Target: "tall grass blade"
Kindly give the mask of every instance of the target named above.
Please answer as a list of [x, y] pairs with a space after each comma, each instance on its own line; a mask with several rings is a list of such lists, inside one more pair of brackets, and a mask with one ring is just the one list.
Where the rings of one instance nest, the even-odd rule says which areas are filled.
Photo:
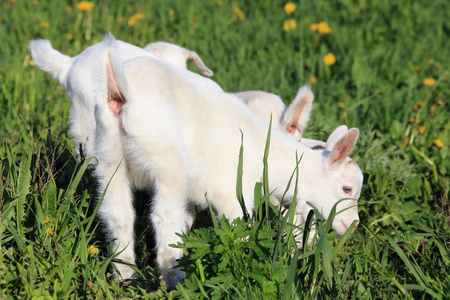
[[19, 169], [19, 173], [17, 187], [18, 192], [16, 206], [16, 213], [17, 231], [20, 236], [24, 236], [24, 229], [23, 224], [25, 221], [25, 210], [26, 196], [30, 193], [31, 183], [31, 168], [30, 170], [32, 156], [24, 153]]
[[[269, 197], [267, 196], [270, 195], [269, 183], [268, 170], [268, 160], [270, 145], [271, 134], [272, 120], [272, 115], [270, 118], [269, 125], [266, 142], [264, 154], [263, 159], [263, 188], [265, 197]], [[269, 201], [265, 201], [265, 211], [267, 217], [269, 214]]]
[[[92, 214], [94, 216], [96, 216], [96, 215], [105, 196], [107, 190], [112, 180], [119, 169], [122, 163], [122, 160], [121, 160], [118, 165], [113, 174], [109, 180], [104, 191], [97, 204]], [[95, 218], [93, 217], [91, 217], [85, 229], [87, 233], [89, 230]]]
[[70, 183], [65, 193], [65, 195], [66, 197], [72, 194], [78, 186], [91, 161], [91, 160], [95, 158], [92, 157], [90, 157], [85, 160], [80, 168], [76, 174], [75, 178], [72, 177], [70, 181]]
[[215, 229], [219, 228], [219, 226], [217, 218], [211, 205], [206, 195], [205, 194], [205, 199], [208, 205], [208, 209], [211, 217], [212, 222]]
[[[288, 215], [287, 215], [283, 217], [280, 227], [278, 229], [277, 235], [275, 240], [275, 244], [272, 250], [272, 257], [271, 272], [274, 272], [277, 263], [278, 255], [280, 251], [281, 247], [281, 243], [283, 243], [283, 236], [286, 229], [287, 222], [289, 217]], [[295, 208], [291, 206], [288, 210], [295, 209]]]
[[352, 234], [352, 230], [358, 221], [356, 220], [354, 220], [347, 231], [346, 232], [340, 239], [336, 246], [333, 249], [333, 256], [336, 256], [348, 240], [351, 234]]
[[319, 242], [321, 247], [322, 253], [322, 268], [324, 276], [329, 285], [330, 289], [333, 285], [333, 280], [334, 258], [333, 253], [330, 245], [327, 239], [327, 232], [325, 228], [324, 224], [318, 211], [315, 209], [314, 211], [316, 215], [317, 221], [317, 230], [320, 238]]
[[442, 296], [439, 295], [432, 290], [430, 288], [415, 284], [407, 284], [403, 285], [403, 288], [408, 291], [415, 291], [413, 290], [421, 291], [425, 292], [431, 295], [434, 299], [439, 299], [437, 300], [443, 299]]
[[237, 170], [236, 192], [236, 195], [240, 205], [243, 212], [243, 217], [246, 222], [248, 219], [248, 213], [246, 208], [244, 199], [243, 194], [242, 184], [243, 170], [243, 133], [241, 130], [241, 144], [239, 152], [239, 160]]
[[292, 299], [294, 294], [295, 288], [294, 283], [296, 278], [297, 264], [299, 255], [299, 251], [295, 251], [292, 260], [291, 260], [285, 283], [282, 299]]
[[392, 238], [385, 232], [383, 232], [387, 240], [389, 241], [390, 245], [395, 251], [403, 261], [408, 268], [411, 273], [413, 274], [416, 279], [421, 285], [425, 285], [425, 278], [424, 274], [419, 270], [421, 269], [416, 268], [410, 260], [409, 260], [404, 252]]

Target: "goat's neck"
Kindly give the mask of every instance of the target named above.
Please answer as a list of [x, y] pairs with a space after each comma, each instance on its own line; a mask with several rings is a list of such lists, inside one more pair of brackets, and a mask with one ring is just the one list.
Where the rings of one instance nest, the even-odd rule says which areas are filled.
[[290, 181], [290, 187], [284, 196], [285, 201], [290, 202], [293, 200], [297, 178], [296, 167], [296, 162], [299, 161], [298, 168], [298, 195], [308, 193], [307, 189], [311, 186], [310, 183], [313, 178], [317, 178], [321, 169], [321, 165], [322, 159], [320, 153], [307, 148], [296, 142], [279, 141], [275, 138], [271, 144], [268, 159], [269, 185], [271, 191], [274, 191], [274, 196], [281, 200]]

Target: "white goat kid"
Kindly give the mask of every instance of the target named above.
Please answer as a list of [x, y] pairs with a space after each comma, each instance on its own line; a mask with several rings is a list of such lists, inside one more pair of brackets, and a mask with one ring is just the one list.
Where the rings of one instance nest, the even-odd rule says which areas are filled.
[[[249, 91], [234, 93], [239, 98], [259, 117], [268, 122], [272, 116], [273, 128], [288, 132], [296, 137], [301, 137], [306, 128], [309, 121], [312, 108], [313, 94], [308, 85], [301, 87], [292, 103], [287, 108], [279, 96], [274, 94], [261, 91]], [[197, 53], [191, 51], [171, 43], [163, 42], [155, 42], [147, 45], [144, 49], [166, 61], [178, 66], [186, 70], [186, 60], [191, 59], [202, 73], [209, 76], [214, 74], [207, 68]], [[301, 143], [309, 142], [306, 140]]]
[[[157, 243], [157, 262], [165, 280], [171, 289], [184, 278], [184, 273], [174, 267], [182, 251], [168, 246], [181, 241], [176, 233], [188, 230], [188, 216], [186, 209], [189, 200], [203, 207], [207, 205], [205, 194], [219, 215], [232, 219], [243, 215], [235, 194], [236, 172], [242, 132], [244, 149], [243, 164], [243, 192], [247, 211], [253, 211], [253, 191], [255, 182], [260, 180], [263, 168], [262, 161], [268, 126], [251, 112], [241, 100], [234, 96], [220, 91], [204, 82], [201, 76], [142, 53], [146, 51], [107, 36], [103, 42], [88, 48], [75, 59], [65, 83], [69, 95], [83, 95], [82, 102], [95, 102], [95, 156], [100, 160], [95, 172], [103, 191], [111, 180], [100, 208], [99, 214], [118, 250], [125, 250], [117, 257], [134, 265], [134, 252], [132, 188], [143, 189], [153, 185], [156, 191], [151, 216]], [[351, 129], [344, 134], [339, 133], [339, 138], [330, 138], [325, 151], [313, 151], [285, 134], [277, 131], [272, 132], [268, 163], [269, 169], [269, 187], [280, 200], [296, 164], [296, 156], [303, 156], [299, 164], [299, 195], [297, 201], [298, 212], [306, 204], [318, 209], [326, 219], [333, 205], [342, 198], [353, 198], [338, 204], [337, 211], [347, 209], [335, 217], [332, 227], [339, 234], [345, 233], [354, 220], [358, 220], [357, 204], [362, 184], [362, 174], [355, 162], [348, 157], [354, 148], [359, 134], [358, 129]], [[129, 278], [134, 273], [130, 267], [118, 264], [117, 267], [123, 278]], [[292, 203], [294, 183], [283, 199]]]
[[309, 121], [312, 108], [313, 94], [308, 86], [306, 85], [299, 89], [295, 98], [287, 108], [279, 96], [274, 94], [261, 91], [249, 91], [236, 93], [236, 96], [240, 98], [252, 111], [262, 119], [268, 122], [272, 116], [274, 128], [287, 132], [297, 137], [302, 137]]
[[[71, 87], [83, 81], [84, 76], [80, 69], [83, 69], [89, 73], [89, 63], [83, 63], [82, 61], [88, 62], [93, 60], [95, 53], [90, 46], [90, 50], [84, 51], [82, 56], [72, 57], [62, 54], [53, 48], [49, 40], [34, 40], [29, 42], [29, 47], [34, 62], [43, 70], [49, 73], [63, 85], [66, 89], [72, 102], [70, 117], [70, 129], [69, 133], [78, 158], [80, 158], [80, 147], [85, 157], [90, 157], [94, 155], [94, 132], [96, 127], [94, 113], [95, 104], [93, 95], [94, 87], [86, 87], [85, 90], [78, 90]], [[182, 68], [186, 69], [186, 62], [188, 59], [192, 60], [199, 70], [204, 74], [211, 77], [214, 73], [206, 66], [197, 53], [173, 44], [162, 42], [156, 42], [145, 46], [146, 51], [135, 47], [128, 53], [123, 51], [124, 59], [140, 56], [147, 56], [155, 58], [159, 58], [172, 63]], [[222, 90], [220, 86], [213, 81], [193, 73], [190, 75], [199, 77], [199, 81], [206, 85], [210, 85], [218, 90]], [[74, 72], [72, 67], [75, 63], [80, 72]]]
[[160, 41], [148, 44], [144, 48], [145, 50], [150, 52], [156, 55], [162, 59], [175, 65], [183, 69], [187, 69], [186, 62], [187, 60], [191, 60], [201, 72], [203, 74], [207, 76], [213, 76], [213, 72], [208, 68], [206, 66], [198, 54], [195, 52], [171, 43]]

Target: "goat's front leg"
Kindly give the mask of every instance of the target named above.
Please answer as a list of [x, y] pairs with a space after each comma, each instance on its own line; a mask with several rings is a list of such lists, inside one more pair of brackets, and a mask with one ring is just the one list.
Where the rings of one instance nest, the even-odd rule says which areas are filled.
[[[308, 215], [309, 211], [313, 209], [309, 204], [305, 203], [301, 206], [301, 210], [298, 209], [300, 205], [297, 205], [297, 207], [296, 211], [294, 215], [294, 220], [293, 222], [297, 227], [294, 231], [295, 240], [300, 247], [305, 246], [304, 244], [303, 246], [303, 235], [304, 235], [306, 219]], [[312, 242], [314, 238], [316, 232], [314, 223], [313, 222], [310, 226], [310, 230], [309, 235], [307, 241], [306, 240], [307, 245], [311, 245]]]

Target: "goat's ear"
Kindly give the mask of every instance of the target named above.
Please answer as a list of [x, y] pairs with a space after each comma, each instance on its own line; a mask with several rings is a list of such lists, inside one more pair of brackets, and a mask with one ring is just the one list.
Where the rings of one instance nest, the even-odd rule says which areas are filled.
[[309, 121], [312, 108], [312, 104], [314, 96], [309, 86], [305, 85], [306, 86], [301, 87], [292, 103], [290, 104], [285, 113], [283, 119], [283, 123], [286, 124], [285, 131], [295, 136], [297, 129], [302, 133], [306, 128]]
[[336, 142], [329, 156], [329, 161], [330, 165], [332, 165], [341, 162], [347, 158], [354, 149], [359, 136], [359, 130], [356, 128], [352, 128], [343, 136]]
[[325, 150], [331, 152], [336, 143], [348, 132], [348, 128], [346, 125], [342, 125], [338, 127], [337, 127], [330, 135], [327, 140]]
[[202, 60], [196, 52], [185, 49], [184, 51], [183, 49], [183, 53], [187, 59], [191, 60], [195, 65], [201, 72], [203, 74], [210, 77], [213, 76], [213, 72], [208, 68], [206, 66]]
[[50, 41], [46, 40], [33, 40], [29, 42], [28, 47], [31, 53], [32, 58], [39, 68], [51, 74], [53, 78], [57, 79], [65, 88], [67, 88], [66, 83], [67, 76], [72, 65], [73, 65], [74, 59], [61, 53], [53, 48]]
[[126, 103], [125, 99], [123, 95], [119, 89], [114, 73], [112, 67], [109, 57], [108, 56], [107, 65], [107, 75], [108, 97], [108, 106], [115, 116], [119, 116], [122, 110], [122, 106]]

